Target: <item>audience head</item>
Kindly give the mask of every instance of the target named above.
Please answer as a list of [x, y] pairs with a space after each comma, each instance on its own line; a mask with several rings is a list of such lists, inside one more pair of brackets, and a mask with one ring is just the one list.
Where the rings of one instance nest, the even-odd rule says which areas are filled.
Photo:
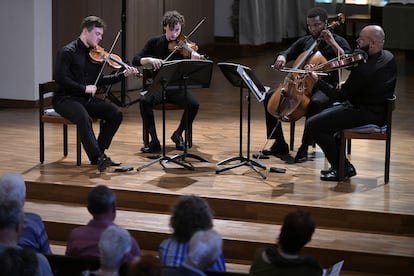
[[18, 239], [23, 225], [24, 217], [23, 209], [20, 202], [12, 200], [13, 201], [4, 201], [0, 203], [0, 244], [15, 245]]
[[208, 269], [218, 258], [222, 251], [222, 238], [216, 231], [212, 230], [202, 231], [202, 230], [194, 233], [189, 242], [188, 247], [188, 253], [185, 262], [188, 265], [196, 268], [203, 271]]
[[111, 189], [104, 185], [98, 185], [90, 190], [87, 197], [87, 208], [90, 213], [95, 217], [103, 215], [109, 215], [113, 216], [113, 220], [115, 218], [115, 214], [116, 196], [114, 192]]
[[279, 237], [279, 245], [282, 251], [288, 254], [298, 254], [300, 251], [311, 239], [315, 229], [315, 224], [308, 213], [300, 210], [287, 214], [284, 219], [283, 223]]
[[16, 276], [31, 276], [36, 275], [38, 268], [38, 260], [35, 252], [29, 249], [14, 247], [9, 247], [3, 251], [0, 255], [0, 267], [1, 275]]
[[131, 248], [131, 236], [127, 230], [115, 225], [111, 225], [105, 229], [102, 233], [100, 237], [99, 243], [100, 261], [102, 269], [111, 270], [118, 270], [123, 262], [126, 255], [130, 252]]
[[8, 201], [13, 200], [19, 202], [23, 206], [25, 201], [26, 195], [26, 188], [25, 183], [23, 179], [20, 175], [19, 175], [11, 173], [3, 175], [0, 178], [0, 202]]
[[213, 216], [207, 201], [195, 195], [185, 195], [180, 197], [173, 207], [172, 214], [170, 220], [170, 226], [173, 230], [173, 237], [179, 242], [187, 242], [197, 230], [210, 230], [213, 226]]
[[162, 270], [162, 266], [160, 261], [156, 256], [149, 254], [147, 254], [142, 256], [138, 259], [130, 264], [128, 268], [128, 276], [161, 276]]

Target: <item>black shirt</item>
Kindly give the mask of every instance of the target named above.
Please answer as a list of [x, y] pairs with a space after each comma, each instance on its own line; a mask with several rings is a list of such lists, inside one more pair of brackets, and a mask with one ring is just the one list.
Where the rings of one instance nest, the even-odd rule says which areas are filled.
[[339, 90], [323, 81], [319, 81], [314, 85], [321, 89], [324, 93], [333, 98], [342, 101], [347, 101], [357, 107], [366, 109], [376, 113], [381, 116], [384, 111], [384, 103], [387, 98], [392, 98], [396, 84], [397, 74], [397, 66], [393, 54], [387, 50], [383, 50], [369, 57], [367, 61], [352, 69], [351, 73], [346, 81]]
[[[91, 61], [89, 54], [90, 48], [86, 47], [82, 41], [78, 38], [60, 49], [57, 56], [54, 78], [57, 84], [57, 89], [55, 93], [56, 96], [72, 96], [89, 98], [90, 94], [85, 93], [86, 86], [94, 84], [102, 67], [102, 64], [98, 64]], [[101, 76], [97, 84], [98, 85], [104, 85], [116, 83], [124, 78], [124, 74], [121, 72], [105, 76]]]

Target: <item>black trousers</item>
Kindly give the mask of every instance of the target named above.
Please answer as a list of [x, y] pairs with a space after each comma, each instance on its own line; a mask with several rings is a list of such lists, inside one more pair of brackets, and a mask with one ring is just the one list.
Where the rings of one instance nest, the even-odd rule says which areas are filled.
[[[96, 160], [99, 156], [103, 154], [105, 150], [109, 148], [110, 144], [122, 121], [123, 115], [121, 111], [116, 107], [114, 105], [96, 97], [90, 98], [78, 98], [66, 96], [55, 96], [53, 99], [53, 104], [55, 111], [72, 122], [76, 124], [79, 130], [81, 142], [88, 156], [91, 161]], [[97, 139], [93, 129], [91, 117], [101, 119], [100, 130], [98, 138]]]
[[[281, 122], [267, 111], [267, 106], [270, 98], [273, 94], [274, 90], [267, 94], [263, 103], [264, 103], [266, 123], [267, 135], [267, 139], [274, 139], [278, 142], [282, 143], [286, 143], [283, 132]], [[314, 89], [307, 108], [307, 112], [305, 115], [306, 119], [320, 112], [327, 107], [332, 104], [332, 100], [321, 91]], [[311, 145], [313, 141], [305, 128], [303, 133], [302, 140], [302, 145]]]
[[353, 106], [346, 102], [332, 106], [309, 118], [306, 122], [305, 129], [307, 129], [312, 139], [320, 146], [324, 153], [332, 168], [338, 169], [339, 161], [339, 139], [334, 135], [339, 131], [368, 124], [374, 124], [381, 125], [383, 122], [382, 115], [377, 114], [367, 110]]
[[[165, 92], [166, 96], [166, 102], [176, 104], [184, 109], [177, 131], [181, 134], [185, 130], [187, 114], [188, 114], [188, 126], [191, 126], [198, 112], [199, 106], [199, 102], [191, 92], [190, 90], [185, 91], [184, 89], [169, 89], [167, 88]], [[158, 140], [154, 118], [153, 107], [158, 104], [162, 103], [162, 91], [158, 91], [149, 95], [145, 95], [141, 98], [140, 103], [140, 111], [144, 126], [146, 126], [146, 130], [150, 135], [152, 141]]]

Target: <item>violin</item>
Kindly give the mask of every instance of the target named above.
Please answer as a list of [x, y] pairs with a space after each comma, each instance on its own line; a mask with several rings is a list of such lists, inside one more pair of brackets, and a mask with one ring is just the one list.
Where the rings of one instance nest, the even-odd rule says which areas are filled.
[[[112, 53], [110, 54], [104, 50], [104, 48], [98, 45], [95, 48], [90, 50], [89, 55], [90, 59], [95, 63], [100, 64], [104, 64], [105, 62], [114, 69], [118, 70], [122, 68], [123, 67], [127, 69], [128, 68], [133, 68], [133, 67], [129, 65], [122, 61], [122, 59], [117, 55]], [[135, 67], [134, 69], [137, 71], [136, 76], [141, 77], [142, 77], [142, 75]]]
[[206, 19], [205, 16], [192, 30], [187, 36], [180, 34], [175, 41], [173, 41], [169, 42], [168, 48], [171, 53], [168, 56], [168, 57], [163, 60], [164, 62], [168, 60], [174, 53], [178, 51], [181, 55], [190, 59], [193, 52], [197, 52], [200, 56], [200, 59], [204, 59], [202, 60], [208, 59], [208, 57], [204, 55], [200, 55], [198, 52], [198, 45], [192, 42], [188, 39], [199, 27]]
[[[199, 48], [197, 44], [189, 40], [185, 35], [181, 34], [180, 34], [175, 41], [170, 41], [168, 45], [168, 48], [170, 52], [178, 52], [183, 56], [186, 58], [191, 58], [193, 52], [197, 52]], [[199, 54], [201, 57], [201, 59], [208, 59], [203, 55]]]

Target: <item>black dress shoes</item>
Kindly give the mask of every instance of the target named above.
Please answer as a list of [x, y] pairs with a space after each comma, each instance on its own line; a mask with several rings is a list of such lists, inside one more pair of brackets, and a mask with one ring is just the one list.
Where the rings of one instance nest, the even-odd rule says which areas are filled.
[[110, 160], [111, 162], [109, 166], [119, 166], [123, 163], [114, 161], [112, 159], [107, 156], [105, 155], [107, 154], [103, 154], [100, 158], [95, 159], [91, 161], [91, 165], [98, 165], [99, 159], [103, 160], [103, 158], [106, 158]]
[[171, 137], [172, 141], [176, 144], [176, 150], [184, 150], [185, 148], [184, 140], [183, 140], [182, 136], [177, 134], [177, 132], [174, 132], [172, 136]]
[[[335, 182], [339, 181], [338, 170], [331, 168], [327, 169], [329, 170], [322, 170], [321, 173], [320, 179], [324, 181], [335, 181]], [[351, 164], [350, 163], [346, 165], [344, 175], [344, 179], [347, 179], [356, 175], [357, 173], [355, 167]]]
[[156, 153], [161, 151], [161, 147], [159, 141], [152, 141], [147, 145], [145, 146], [140, 149], [142, 153]]
[[111, 166], [112, 160], [104, 154], [97, 159], [96, 164], [98, 168], [99, 171], [101, 172], [105, 171], [106, 168], [110, 166]]
[[273, 155], [280, 158], [288, 154], [289, 154], [289, 148], [287, 143], [280, 143], [276, 142], [269, 148], [271, 149], [265, 149], [260, 152], [264, 155]]
[[303, 144], [299, 147], [299, 148], [297, 153], [294, 159], [295, 161], [295, 163], [302, 163], [308, 161], [308, 146]]

